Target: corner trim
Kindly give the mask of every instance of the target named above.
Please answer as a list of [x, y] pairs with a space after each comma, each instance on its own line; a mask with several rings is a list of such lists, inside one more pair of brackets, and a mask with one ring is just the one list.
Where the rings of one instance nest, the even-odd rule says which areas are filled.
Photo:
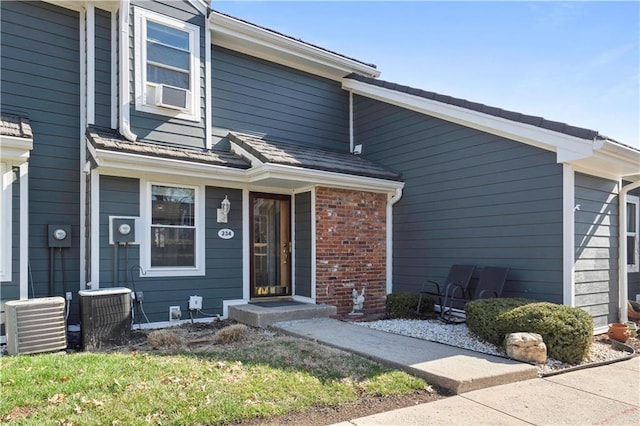
[[564, 164], [563, 167], [563, 263], [563, 304], [571, 307], [575, 306], [575, 173], [573, 169], [570, 165]]

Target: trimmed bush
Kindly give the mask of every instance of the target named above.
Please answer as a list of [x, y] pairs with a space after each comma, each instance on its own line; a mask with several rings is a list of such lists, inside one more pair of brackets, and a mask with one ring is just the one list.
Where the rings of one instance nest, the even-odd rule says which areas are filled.
[[418, 303], [419, 297], [417, 294], [409, 293], [393, 293], [386, 296], [386, 317], [390, 319], [403, 318], [414, 318], [434, 315], [434, 302], [432, 298], [428, 297], [423, 297], [419, 314], [416, 314], [416, 310]]
[[470, 302], [465, 307], [468, 327], [470, 331], [485, 340], [497, 346], [503, 346], [506, 334], [518, 332], [530, 332], [540, 334], [546, 344], [549, 357], [566, 363], [578, 363], [583, 360], [588, 353], [593, 339], [593, 321], [590, 315], [584, 310], [546, 302], [539, 302], [526, 299], [516, 299], [502, 298], [500, 299], [486, 299]]
[[465, 310], [466, 322], [469, 330], [482, 339], [497, 346], [502, 346], [507, 329], [500, 327], [497, 320], [500, 315], [513, 309], [524, 305], [537, 302], [532, 300], [521, 298], [493, 298], [491, 299], [481, 299], [466, 303]]
[[537, 333], [541, 335], [547, 347], [549, 357], [568, 363], [580, 363], [588, 354], [593, 338], [593, 321], [590, 315], [582, 309], [545, 302], [540, 302], [521, 306], [505, 312], [499, 316], [498, 323], [508, 333], [524, 331]]

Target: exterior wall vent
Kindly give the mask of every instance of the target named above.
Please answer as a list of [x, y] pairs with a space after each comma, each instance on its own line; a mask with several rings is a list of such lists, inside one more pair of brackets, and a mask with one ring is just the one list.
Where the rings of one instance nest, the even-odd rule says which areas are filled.
[[7, 351], [9, 355], [28, 354], [57, 351], [66, 349], [67, 343], [65, 316], [65, 299], [61, 297], [49, 297], [6, 302], [6, 323]]
[[104, 345], [123, 345], [129, 341], [130, 335], [132, 314], [131, 305], [131, 290], [123, 287], [116, 287], [103, 289], [79, 291], [81, 323], [82, 347], [85, 351], [99, 350]]
[[165, 85], [158, 85], [155, 89], [155, 105], [168, 108], [183, 110], [188, 109], [189, 90]]

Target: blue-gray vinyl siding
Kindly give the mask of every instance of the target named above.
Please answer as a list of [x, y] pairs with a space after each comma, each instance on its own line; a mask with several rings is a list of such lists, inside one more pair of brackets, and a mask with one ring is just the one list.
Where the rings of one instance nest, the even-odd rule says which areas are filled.
[[311, 246], [312, 234], [312, 213], [311, 192], [309, 192], [295, 195], [295, 259], [295, 295], [312, 298], [312, 250]]
[[231, 130], [257, 132], [265, 135], [269, 138], [305, 145], [335, 150], [341, 152], [348, 152], [349, 144], [348, 94], [341, 87], [340, 83], [319, 77], [283, 66], [219, 47], [212, 46], [212, 70], [213, 126]]
[[96, 9], [95, 14], [95, 119], [95, 124], [102, 127], [111, 128], [111, 87], [113, 79], [111, 75], [111, 13], [100, 9]]
[[205, 147], [205, 66], [205, 16], [201, 14], [187, 0], [166, 0], [164, 1], [152, 1], [132, 2], [130, 21], [130, 48], [132, 55], [135, 51], [135, 22], [133, 13], [134, 7], [139, 7], [198, 26], [200, 38], [199, 42], [200, 50], [200, 81], [199, 85], [200, 97], [201, 120], [197, 122], [169, 117], [169, 116], [137, 111], [135, 107], [135, 83], [136, 73], [134, 60], [130, 60], [130, 93], [132, 102], [130, 106], [131, 124], [131, 130], [136, 134], [139, 141], [199, 147]]
[[618, 280], [618, 182], [576, 173], [575, 178], [575, 262], [575, 304], [590, 313], [594, 320], [595, 327], [604, 327], [609, 323], [617, 321], [619, 297]]
[[563, 285], [562, 220], [562, 166], [556, 163], [554, 153], [360, 96], [355, 96], [355, 143], [362, 144], [364, 157], [401, 172], [405, 186], [402, 198], [393, 208], [393, 291], [417, 292], [426, 279], [444, 280], [451, 265], [457, 263], [484, 266], [502, 266], [511, 268], [503, 295], [524, 297], [561, 303]]
[[[0, 51], [2, 67], [1, 79], [3, 111], [22, 113], [29, 116], [33, 133], [33, 144], [29, 164], [29, 230], [30, 298], [64, 294], [65, 289], [70, 291], [79, 289], [80, 161], [79, 157], [80, 137], [80, 89], [79, 16], [76, 12], [43, 2], [4, 2], [0, 3], [1, 13], [1, 44]], [[49, 223], [71, 225], [71, 247], [55, 251], [55, 288], [52, 295], [49, 289], [50, 253], [47, 236]]]
[[[127, 249], [120, 247], [118, 251], [118, 286], [124, 286], [144, 293], [143, 309], [151, 322], [168, 321], [169, 306], [180, 306], [185, 319], [188, 314], [188, 296], [197, 295], [203, 297], [203, 312], [222, 315], [223, 300], [242, 299], [243, 294], [242, 239], [242, 190], [206, 186], [205, 193], [205, 252], [206, 272], [204, 276], [188, 277], [156, 277], [148, 278], [140, 274], [140, 254], [138, 245], [131, 245]], [[114, 251], [108, 240], [109, 216], [140, 216], [140, 181], [136, 179], [107, 176], [100, 176], [100, 288], [114, 287]], [[228, 224], [218, 224], [216, 220], [216, 210], [226, 195], [232, 205]], [[219, 238], [218, 231], [223, 228], [233, 229], [235, 236], [227, 240]]]

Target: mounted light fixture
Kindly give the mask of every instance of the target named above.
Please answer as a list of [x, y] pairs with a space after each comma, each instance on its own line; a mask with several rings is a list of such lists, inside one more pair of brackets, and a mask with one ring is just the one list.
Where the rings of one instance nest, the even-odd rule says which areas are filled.
[[217, 209], [217, 222], [220, 223], [227, 223], [228, 221], [228, 213], [230, 212], [230, 208], [231, 204], [226, 195], [223, 201], [222, 199], [221, 206], [221, 207]]

